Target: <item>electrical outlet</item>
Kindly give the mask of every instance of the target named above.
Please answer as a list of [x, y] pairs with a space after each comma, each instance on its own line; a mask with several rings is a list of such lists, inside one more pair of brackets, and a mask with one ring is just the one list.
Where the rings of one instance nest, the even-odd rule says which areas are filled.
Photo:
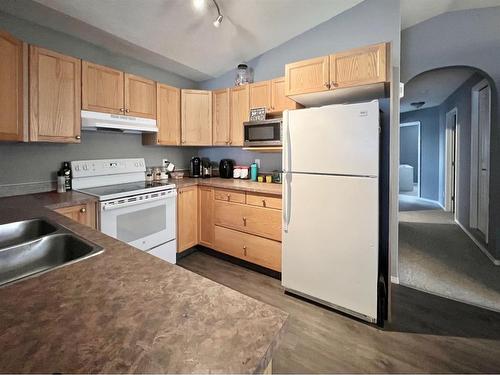
[[261, 167], [261, 160], [259, 159], [255, 159], [255, 165], [256, 163], [259, 170]]

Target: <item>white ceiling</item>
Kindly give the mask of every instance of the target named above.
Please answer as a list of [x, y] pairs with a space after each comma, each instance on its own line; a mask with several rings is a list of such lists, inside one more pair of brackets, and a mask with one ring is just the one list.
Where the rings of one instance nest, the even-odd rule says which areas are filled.
[[405, 95], [401, 100], [401, 106], [400, 110], [402, 113], [418, 109], [410, 105], [410, 103], [423, 101], [426, 104], [419, 109], [434, 107], [441, 104], [457, 89], [469, 78], [475, 73], [472, 69], [464, 68], [447, 68], [433, 71], [422, 74], [410, 80], [405, 86]]
[[249, 60], [310, 29], [361, 2], [362, 0], [222, 0], [218, 0], [224, 19], [222, 24], [218, 29], [213, 26], [217, 13], [212, 0], [204, 0], [206, 4], [204, 11], [195, 10], [192, 0], [150, 0], [146, 1], [126, 0], [34, 0], [41, 4], [92, 26], [120, 39], [187, 66], [203, 74], [189, 73], [187, 78], [198, 80], [217, 76], [235, 67], [238, 63]]
[[489, 7], [500, 6], [500, 0], [401, 0], [402, 29], [405, 29], [433, 17], [443, 13], [454, 11], [469, 9]]

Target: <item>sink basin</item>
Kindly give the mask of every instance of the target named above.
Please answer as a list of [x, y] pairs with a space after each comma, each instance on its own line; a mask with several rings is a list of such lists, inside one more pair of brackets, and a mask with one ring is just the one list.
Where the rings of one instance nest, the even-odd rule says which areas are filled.
[[0, 285], [16, 281], [26, 277], [44, 272], [88, 258], [103, 251], [101, 247], [90, 243], [70, 233], [57, 233], [42, 237], [37, 240], [0, 249]]
[[57, 232], [57, 227], [42, 219], [31, 219], [33, 220], [28, 220], [11, 223], [0, 225], [0, 249], [3, 248], [31, 241], [51, 233]]

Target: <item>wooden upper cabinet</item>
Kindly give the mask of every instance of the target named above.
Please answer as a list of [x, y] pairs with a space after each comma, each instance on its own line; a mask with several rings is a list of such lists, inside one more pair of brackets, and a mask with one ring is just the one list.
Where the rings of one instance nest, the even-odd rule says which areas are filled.
[[0, 140], [7, 141], [20, 141], [27, 140], [27, 117], [24, 112], [28, 105], [24, 105], [24, 99], [28, 90], [24, 87], [27, 82], [27, 45], [9, 34], [0, 30]]
[[143, 133], [143, 144], [156, 145], [180, 145], [181, 141], [181, 123], [180, 125], [181, 98], [180, 89], [163, 84], [157, 83], [157, 121], [158, 133]]
[[249, 95], [249, 85], [244, 85], [236, 87], [230, 89], [231, 97], [231, 106], [230, 129], [230, 146], [243, 146], [243, 122], [249, 121], [249, 112], [250, 108]]
[[355, 49], [330, 55], [330, 80], [332, 89], [339, 88], [357, 86], [385, 82], [389, 80], [388, 67], [389, 43], [384, 43]]
[[182, 145], [212, 145], [212, 92], [204, 90], [189, 90], [183, 89], [181, 92], [181, 141]]
[[124, 75], [124, 87], [125, 109], [126, 115], [156, 119], [156, 82], [142, 77], [126, 73]]
[[287, 96], [317, 92], [329, 90], [329, 56], [325, 56], [292, 63], [285, 65], [285, 80], [286, 84], [285, 89], [285, 93]]
[[287, 109], [296, 109], [302, 107], [298, 103], [288, 98], [285, 94], [285, 77], [282, 77], [271, 80], [271, 113], [278, 112], [282, 112]]
[[271, 81], [261, 81], [263, 82], [258, 82], [250, 84], [249, 87], [250, 104], [250, 108], [254, 108], [265, 107], [267, 112], [271, 112]]
[[116, 114], [124, 114], [124, 73], [120, 71], [107, 67], [91, 63], [86, 61], [82, 61], [82, 109], [92, 111], [102, 112]]
[[29, 70], [30, 74], [30, 141], [80, 143], [81, 118], [81, 60], [35, 46], [30, 46]]
[[219, 90], [212, 91], [213, 109], [213, 145], [229, 145], [230, 139], [230, 89], [223, 89]]

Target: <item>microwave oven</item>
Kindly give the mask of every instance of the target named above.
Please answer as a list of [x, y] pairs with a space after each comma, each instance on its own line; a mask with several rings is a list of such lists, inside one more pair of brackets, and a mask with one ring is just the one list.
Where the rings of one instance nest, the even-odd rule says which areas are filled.
[[282, 118], [278, 118], [274, 119], [270, 119], [257, 121], [243, 122], [244, 130], [244, 146], [247, 147], [272, 146], [282, 146]]

